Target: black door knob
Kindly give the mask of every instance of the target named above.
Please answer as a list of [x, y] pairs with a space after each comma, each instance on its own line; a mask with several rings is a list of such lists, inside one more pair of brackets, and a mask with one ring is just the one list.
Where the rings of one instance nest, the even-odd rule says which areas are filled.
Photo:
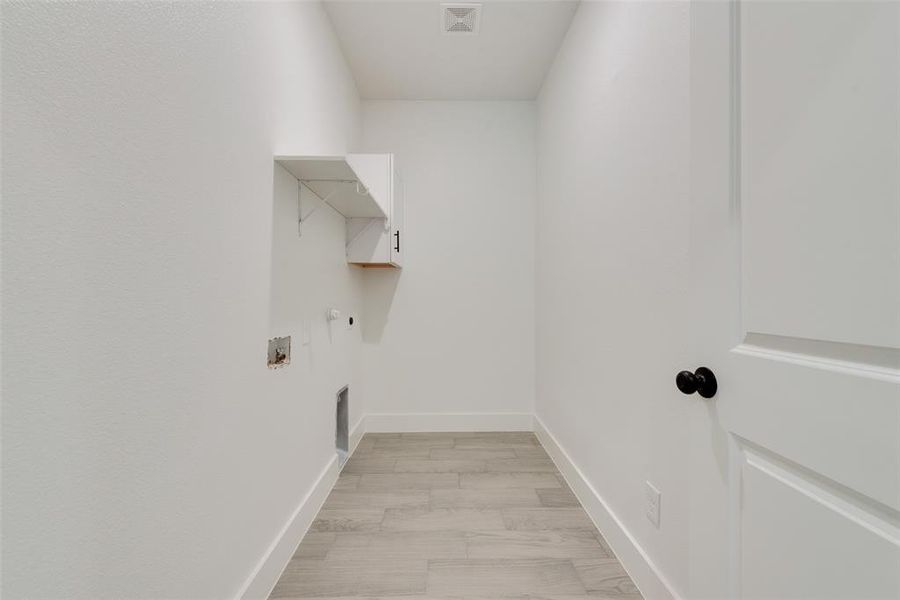
[[697, 392], [701, 396], [705, 398], [711, 398], [716, 395], [717, 387], [717, 381], [713, 372], [709, 369], [705, 367], [698, 367], [695, 372], [685, 371], [679, 372], [676, 377], [676, 385], [681, 392], [687, 395]]

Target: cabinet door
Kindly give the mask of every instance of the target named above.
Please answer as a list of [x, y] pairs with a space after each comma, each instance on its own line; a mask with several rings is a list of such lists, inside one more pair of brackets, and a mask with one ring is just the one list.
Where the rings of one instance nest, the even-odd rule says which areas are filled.
[[390, 262], [396, 266], [402, 267], [406, 241], [403, 236], [404, 222], [404, 210], [405, 190], [403, 181], [395, 167], [393, 170], [391, 215]]

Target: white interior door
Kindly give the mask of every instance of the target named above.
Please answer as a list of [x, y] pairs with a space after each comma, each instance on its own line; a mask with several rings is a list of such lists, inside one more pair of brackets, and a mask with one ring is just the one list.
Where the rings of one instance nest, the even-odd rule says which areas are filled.
[[696, 345], [691, 369], [706, 365], [717, 374], [719, 390], [712, 400], [694, 396], [692, 436], [691, 596], [715, 598], [900, 598], [900, 2], [788, 2], [694, 3], [692, 13], [692, 247]]

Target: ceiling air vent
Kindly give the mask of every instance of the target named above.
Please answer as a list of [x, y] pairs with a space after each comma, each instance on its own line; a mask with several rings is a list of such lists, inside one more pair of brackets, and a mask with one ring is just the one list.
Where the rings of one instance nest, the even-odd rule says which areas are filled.
[[480, 23], [481, 4], [469, 3], [445, 3], [441, 4], [442, 18], [442, 29], [443, 33], [453, 35], [471, 35], [479, 33]]

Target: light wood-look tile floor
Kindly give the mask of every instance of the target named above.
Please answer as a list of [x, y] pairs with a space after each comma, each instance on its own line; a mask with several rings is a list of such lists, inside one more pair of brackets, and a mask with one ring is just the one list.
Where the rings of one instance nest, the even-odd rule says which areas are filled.
[[616, 600], [641, 599], [639, 593], [533, 434], [522, 432], [491, 433], [418, 433], [365, 435], [274, 590], [272, 599], [304, 599], [317, 598], [426, 600], [436, 599], [481, 600], [508, 598], [555, 600], [599, 599]]

